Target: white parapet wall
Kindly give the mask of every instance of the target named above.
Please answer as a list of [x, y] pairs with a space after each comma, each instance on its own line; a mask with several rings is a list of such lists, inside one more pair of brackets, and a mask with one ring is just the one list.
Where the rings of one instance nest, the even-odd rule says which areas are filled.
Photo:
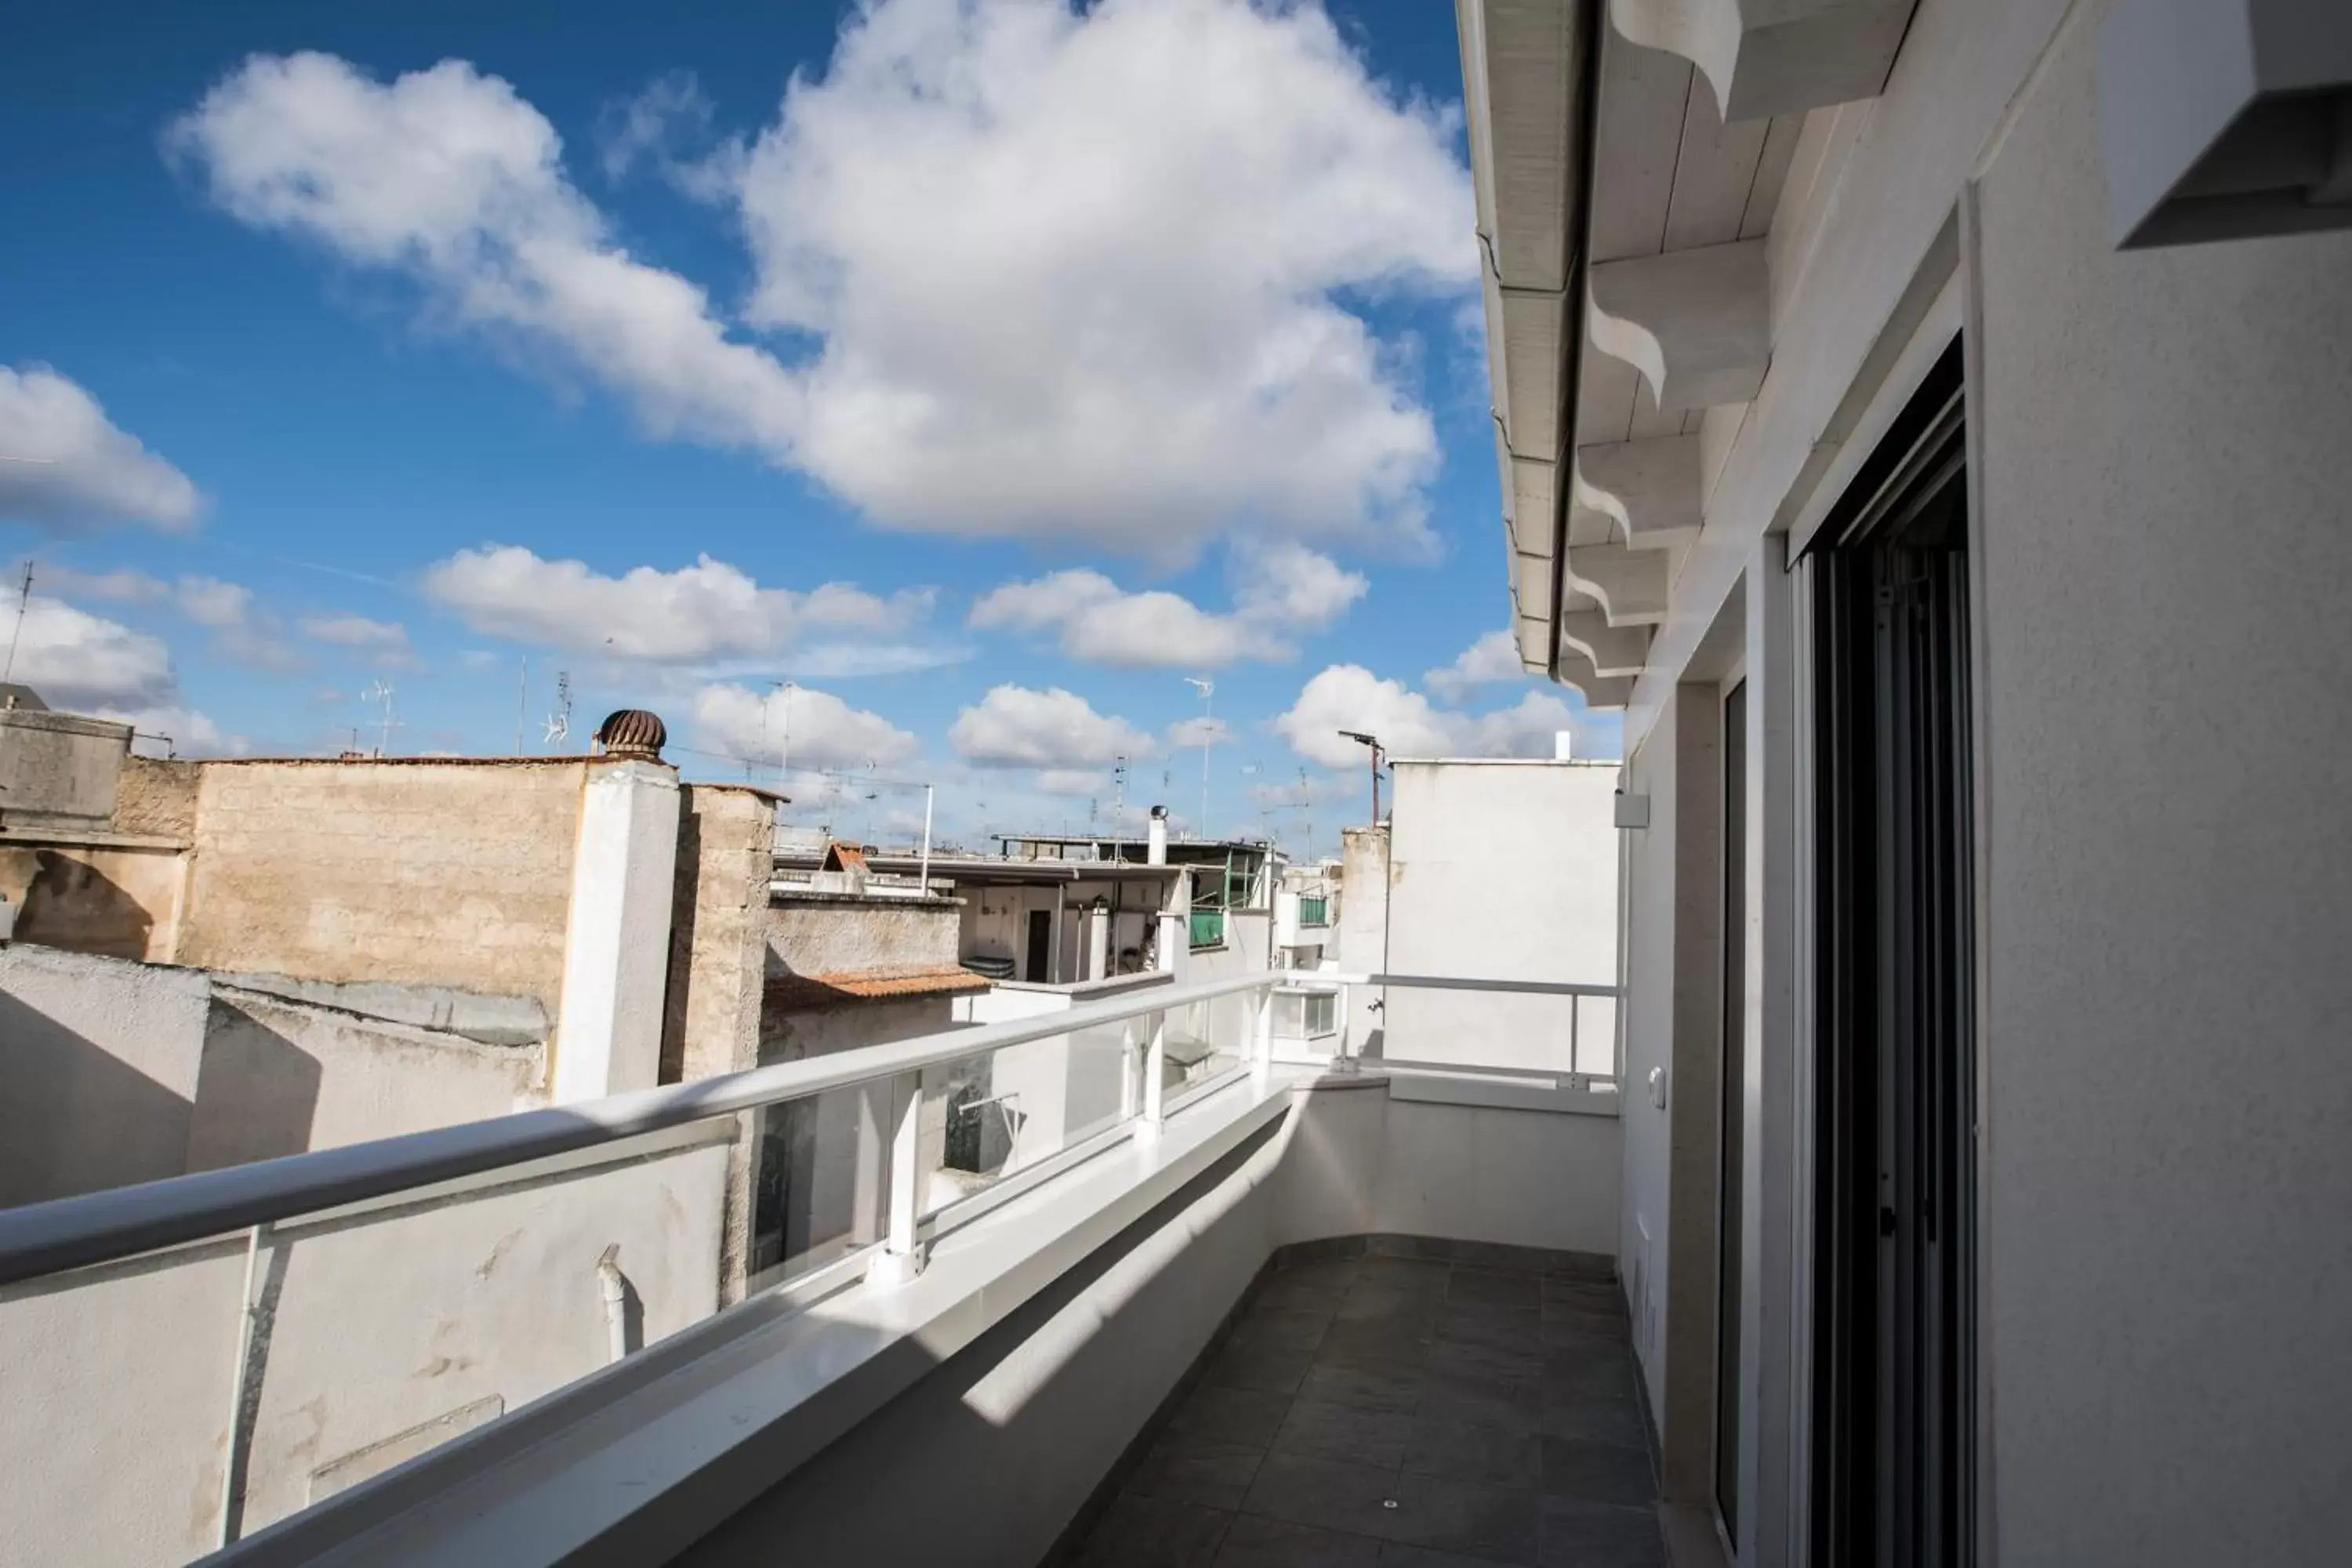
[[551, 1087], [557, 1102], [569, 1102], [655, 1086], [658, 1077], [675, 876], [679, 795], [676, 771], [663, 764], [625, 760], [592, 769], [582, 794], [564, 956], [562, 992]]

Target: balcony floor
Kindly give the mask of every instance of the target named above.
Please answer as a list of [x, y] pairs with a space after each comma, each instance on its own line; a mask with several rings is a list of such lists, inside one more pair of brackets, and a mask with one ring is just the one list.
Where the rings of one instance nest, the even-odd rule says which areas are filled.
[[1621, 1291], [1607, 1278], [1378, 1253], [1296, 1260], [1266, 1276], [1076, 1556], [1084, 1568], [1337, 1568], [1377, 1564], [1433, 1568], [1501, 1563], [1555, 1568], [1664, 1568], [1654, 1466], [1639, 1406]]

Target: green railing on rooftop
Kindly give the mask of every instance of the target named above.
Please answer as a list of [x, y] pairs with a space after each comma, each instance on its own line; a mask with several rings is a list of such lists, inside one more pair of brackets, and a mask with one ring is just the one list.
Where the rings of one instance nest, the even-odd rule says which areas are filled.
[[1223, 945], [1225, 931], [1225, 912], [1221, 910], [1193, 910], [1190, 916], [1190, 946], [1195, 950]]

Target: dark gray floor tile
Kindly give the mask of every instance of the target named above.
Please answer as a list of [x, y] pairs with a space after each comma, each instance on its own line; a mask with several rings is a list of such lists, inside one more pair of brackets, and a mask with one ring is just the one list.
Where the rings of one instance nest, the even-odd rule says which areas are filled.
[[1476, 1373], [1442, 1373], [1433, 1367], [1424, 1383], [1417, 1412], [1434, 1418], [1494, 1426], [1524, 1434], [1538, 1431], [1541, 1411], [1539, 1385], [1530, 1380]]
[[1435, 1340], [1431, 1327], [1411, 1320], [1389, 1320], [1334, 1322], [1316, 1346], [1315, 1357], [1318, 1364], [1339, 1365], [1377, 1369], [1391, 1367], [1417, 1369], [1426, 1358]]
[[1630, 1351], [1630, 1326], [1622, 1322], [1610, 1322], [1584, 1314], [1572, 1319], [1553, 1318], [1540, 1322], [1539, 1337], [1544, 1348], [1556, 1351], [1612, 1351], [1622, 1352]]
[[1372, 1322], [1401, 1321], [1419, 1325], [1433, 1325], [1444, 1311], [1443, 1289], [1426, 1289], [1360, 1279], [1339, 1302], [1335, 1319], [1340, 1322], [1368, 1321]]
[[1278, 1348], [1312, 1348], [1333, 1321], [1339, 1303], [1327, 1298], [1309, 1301], [1255, 1302], [1235, 1323], [1230, 1337], [1232, 1342]]
[[1658, 1493], [1646, 1448], [1590, 1439], [1547, 1436], [1542, 1441], [1542, 1489], [1549, 1495], [1631, 1506], [1654, 1505]]
[[1448, 1304], [1461, 1303], [1523, 1308], [1531, 1311], [1538, 1308], [1540, 1300], [1539, 1277], [1534, 1274], [1459, 1265], [1454, 1269], [1448, 1290]]
[[1401, 1463], [1412, 1418], [1406, 1412], [1372, 1410], [1359, 1406], [1308, 1398], [1296, 1399], [1272, 1446], [1274, 1450], [1349, 1462], [1392, 1468]]
[[1508, 1377], [1520, 1383], [1543, 1383], [1543, 1349], [1525, 1346], [1523, 1351], [1499, 1344], [1483, 1344], [1475, 1340], [1439, 1340], [1430, 1346], [1430, 1355], [1424, 1364], [1433, 1375], [1472, 1375], [1475, 1377]]
[[1356, 1278], [1360, 1285], [1376, 1285], [1419, 1293], [1444, 1295], [1453, 1267], [1442, 1260], [1412, 1257], [1373, 1255], [1361, 1259]]
[[1356, 1278], [1362, 1260], [1360, 1255], [1290, 1259], [1272, 1272], [1265, 1281], [1266, 1288], [1284, 1287], [1295, 1291], [1311, 1288], [1333, 1293], [1342, 1292]]
[[1542, 1409], [1538, 1429], [1546, 1436], [1594, 1441], [1645, 1449], [1648, 1440], [1647, 1428], [1636, 1400], [1631, 1395], [1620, 1398], [1590, 1398], [1562, 1403], [1547, 1403]]
[[1236, 1516], [1227, 1532], [1214, 1568], [1372, 1568], [1381, 1562], [1381, 1542], [1370, 1538], [1244, 1513]]
[[1440, 1336], [1528, 1350], [1539, 1350], [1543, 1342], [1543, 1326], [1538, 1307], [1485, 1303], [1456, 1302], [1449, 1300], [1437, 1322]]
[[1286, 1394], [1295, 1394], [1313, 1363], [1315, 1352], [1310, 1348], [1265, 1348], [1233, 1342], [1210, 1363], [1203, 1374], [1206, 1384], [1225, 1387], [1259, 1390]]
[[1548, 1274], [1617, 1285], [1616, 1259], [1610, 1254], [1567, 1251], [1547, 1254], [1546, 1270]]
[[1654, 1509], [1617, 1507], [1549, 1497], [1542, 1501], [1538, 1560], [1543, 1568], [1667, 1568], [1664, 1544]]
[[1395, 1501], [1396, 1473], [1392, 1468], [1322, 1459], [1285, 1453], [1268, 1453], [1243, 1504], [1244, 1512], [1360, 1535], [1381, 1535]]
[[1533, 1563], [1538, 1543], [1539, 1500], [1536, 1493], [1436, 1476], [1404, 1474], [1396, 1482], [1397, 1509], [1388, 1513], [1388, 1538], [1423, 1546], [1522, 1563]]
[[1225, 1511], [1173, 1500], [1148, 1498], [1130, 1493], [1118, 1498], [1090, 1536], [1078, 1560], [1081, 1568], [1210, 1568], [1233, 1515]]
[[1290, 1398], [1282, 1394], [1204, 1384], [1193, 1391], [1170, 1416], [1170, 1430], [1192, 1434], [1204, 1438], [1260, 1447], [1267, 1447], [1286, 1414]]
[[1408, 1471], [1529, 1489], [1538, 1489], [1542, 1479], [1542, 1441], [1536, 1434], [1423, 1415], [1415, 1417], [1405, 1447], [1403, 1468]]
[[1548, 1354], [1540, 1381], [1546, 1400], [1564, 1403], [1581, 1398], [1633, 1398], [1638, 1379], [1636, 1364], [1629, 1351], [1612, 1346], [1588, 1346], [1553, 1352]]
[[1625, 1299], [1615, 1280], [1598, 1280], [1555, 1274], [1546, 1276], [1540, 1280], [1539, 1294], [1543, 1306], [1585, 1310], [1625, 1311]]
[[1160, 1437], [1138, 1467], [1125, 1489], [1140, 1496], [1192, 1502], [1230, 1510], [1238, 1507], [1249, 1488], [1265, 1450], [1256, 1447], [1215, 1441], [1187, 1433], [1171, 1431]]
[[1495, 1561], [1492, 1557], [1472, 1557], [1391, 1541], [1383, 1546], [1378, 1561], [1381, 1568], [1491, 1568]]
[[1319, 1359], [1302, 1383], [1298, 1396], [1358, 1406], [1370, 1410], [1411, 1412], [1417, 1406], [1423, 1392], [1423, 1376], [1418, 1367], [1368, 1367], [1331, 1364]]

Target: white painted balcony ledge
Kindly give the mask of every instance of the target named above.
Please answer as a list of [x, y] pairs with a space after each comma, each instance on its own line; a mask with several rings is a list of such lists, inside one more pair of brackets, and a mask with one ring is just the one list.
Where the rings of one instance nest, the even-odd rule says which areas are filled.
[[[1156, 1328], [1148, 1338], [1171, 1385], [1255, 1272], [1279, 1247], [1336, 1235], [1417, 1234], [1570, 1251], [1613, 1253], [1619, 1145], [1613, 1092], [1535, 1072], [1496, 1079], [1451, 1066], [1332, 1074], [1305, 1065], [1238, 1073], [1171, 1111], [1155, 1134], [1118, 1139], [1057, 1176], [973, 1216], [949, 1215], [921, 1275], [896, 1287], [866, 1282], [856, 1259], [754, 1300], [358, 1489], [247, 1538], [215, 1560], [228, 1564], [667, 1563], [763, 1495], [1115, 1242], [1125, 1249], [1053, 1320], [1058, 1338], [1023, 1343], [1027, 1368], [1007, 1393], [995, 1373], [963, 1395], [963, 1408], [999, 1426], [1094, 1333], [1114, 1333], [1134, 1294], [1173, 1278], [1194, 1306], [1193, 1338]], [[1128, 1414], [1101, 1413], [1122, 1443], [1166, 1391], [1139, 1370]], [[1118, 1448], [1083, 1455], [1056, 1484], [1075, 1510]], [[1041, 1540], [992, 1544], [988, 1561], [1034, 1562], [1065, 1520], [1040, 1520]], [[903, 1492], [908, 1478], [875, 1477], [877, 1486]]]

